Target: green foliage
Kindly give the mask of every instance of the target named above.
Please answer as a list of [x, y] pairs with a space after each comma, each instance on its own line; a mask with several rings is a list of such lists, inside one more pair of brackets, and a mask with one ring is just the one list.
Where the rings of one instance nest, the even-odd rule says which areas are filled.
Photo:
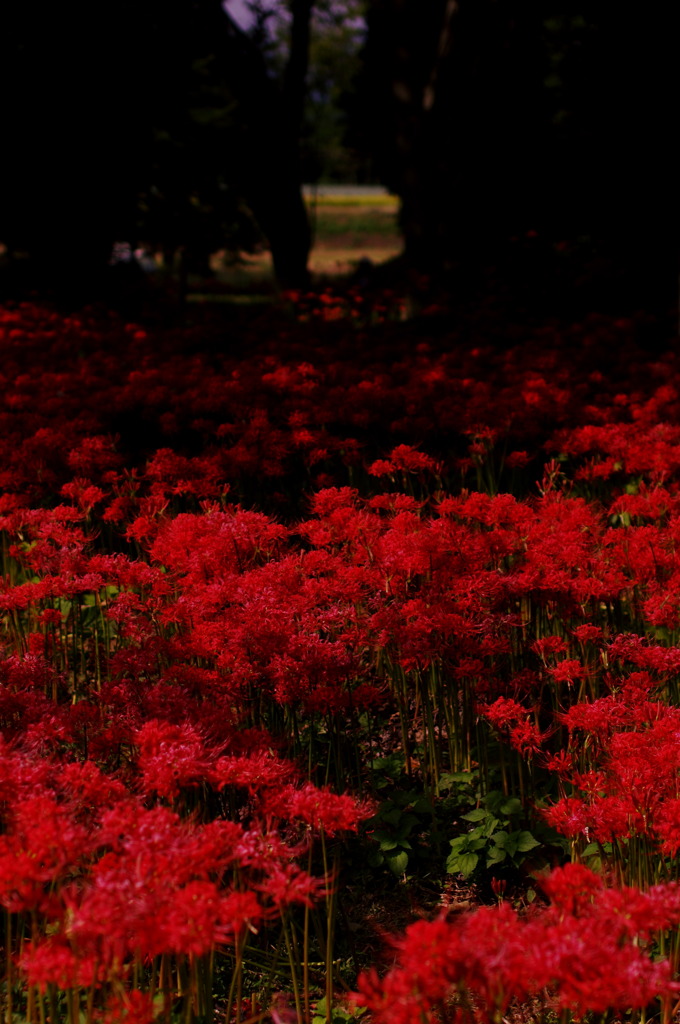
[[366, 1007], [353, 1005], [349, 1008], [335, 1005], [332, 1006], [329, 1014], [327, 1008], [327, 1003], [326, 998], [322, 998], [316, 1005], [316, 1009], [312, 1019], [312, 1024], [345, 1024], [350, 1021], [357, 1021], [363, 1016], [366, 1011]]
[[613, 855], [614, 847], [612, 842], [590, 842], [580, 854], [580, 860], [592, 870], [596, 872], [600, 872], [604, 870]]
[[314, 219], [315, 236], [317, 240], [350, 235], [359, 244], [366, 235], [379, 235], [388, 240], [399, 239], [396, 210], [389, 206], [381, 205], [372, 208], [364, 204], [354, 207], [326, 204], [322, 198], [310, 204]]
[[372, 771], [372, 784], [376, 789], [380, 790], [384, 789], [398, 781], [404, 775], [404, 761], [403, 756], [399, 753], [394, 753], [387, 756], [373, 759], [370, 763], [370, 767]]
[[443, 811], [453, 817], [460, 813], [462, 807], [472, 807], [478, 804], [482, 795], [478, 770], [441, 773], [438, 783], [438, 793], [442, 800], [442, 807]]
[[369, 856], [368, 863], [373, 867], [387, 867], [397, 877], [403, 876], [411, 860], [418, 852], [418, 836], [432, 825], [434, 814], [432, 803], [422, 794], [412, 788], [400, 789], [394, 783], [399, 780], [403, 771], [403, 761], [398, 754], [390, 757], [376, 759], [371, 763], [375, 776], [374, 785], [379, 789], [390, 787], [391, 793], [380, 803], [377, 813], [367, 822], [370, 838], [379, 845]]
[[310, 48], [310, 69], [303, 135], [303, 152], [306, 168], [313, 180], [338, 181], [353, 180], [357, 175], [357, 154], [347, 145], [348, 113], [355, 96], [361, 63], [360, 50], [364, 33], [363, 12], [364, 4], [359, 0], [350, 0], [341, 7], [332, 3], [317, 4]]
[[451, 851], [446, 862], [446, 868], [449, 874], [460, 874], [467, 879], [480, 865], [491, 871], [510, 867], [519, 868], [529, 853], [543, 846], [561, 845], [559, 838], [553, 831], [540, 823], [535, 824], [532, 831], [519, 827], [526, 815], [521, 802], [515, 797], [506, 797], [501, 791], [491, 791], [486, 797], [483, 806], [461, 815], [461, 819], [474, 824], [472, 830], [451, 840]]
[[[363, 158], [347, 142], [352, 108], [357, 106], [357, 85], [362, 63], [361, 51], [366, 30], [364, 18], [366, 6], [365, 0], [346, 0], [341, 4], [333, 0], [316, 0], [312, 14], [309, 65], [306, 81], [307, 88], [301, 144], [303, 180], [346, 182], [358, 179]], [[273, 77], [283, 80], [288, 53], [291, 15], [290, 2], [285, 2], [264, 13], [268, 29], [262, 36], [263, 51]], [[255, 0], [250, 4], [256, 10], [265, 6]]]

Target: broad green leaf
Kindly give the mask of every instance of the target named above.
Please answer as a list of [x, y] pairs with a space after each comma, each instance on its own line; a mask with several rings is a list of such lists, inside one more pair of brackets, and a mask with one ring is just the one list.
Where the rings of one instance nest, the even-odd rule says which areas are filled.
[[487, 853], [486, 862], [488, 866], [502, 862], [507, 858], [507, 853], [505, 849], [496, 846], [491, 848]]
[[463, 877], [464, 879], [468, 879], [479, 862], [479, 858], [476, 853], [464, 853], [463, 856], [458, 858], [458, 866], [454, 870], [458, 871]]
[[540, 844], [529, 831], [524, 830], [519, 833], [516, 848], [518, 852], [526, 852], [540, 845]]
[[398, 823], [400, 834], [408, 835], [413, 827], [420, 824], [420, 820], [416, 815], [408, 813], [402, 813], [401, 817]]
[[507, 798], [501, 790], [492, 790], [487, 793], [485, 799], [485, 804], [487, 809], [497, 815], [500, 806]]
[[488, 817], [489, 813], [486, 809], [479, 808], [460, 816], [464, 820], [475, 822], [482, 821]]
[[380, 820], [386, 823], [395, 825], [399, 823], [403, 813], [401, 809], [396, 807], [384, 812], [379, 812], [379, 816]]
[[401, 850], [395, 853], [390, 852], [385, 855], [385, 860], [389, 868], [395, 875], [400, 876], [404, 874], [409, 860], [408, 854], [405, 850]]
[[455, 772], [453, 773], [442, 773], [439, 779], [438, 786], [438, 790], [449, 789], [453, 787], [456, 783], [472, 785], [476, 781], [476, 777], [473, 773], [467, 772]]
[[376, 841], [382, 845], [383, 842], [395, 842], [393, 832], [382, 829], [375, 829], [371, 834], [372, 838]]
[[467, 846], [469, 850], [474, 851], [480, 850], [484, 848], [488, 845], [488, 841], [486, 837], [480, 837], [472, 840], [468, 842]]
[[517, 798], [513, 797], [505, 801], [499, 808], [500, 813], [508, 817], [522, 813], [523, 809], [521, 801]]

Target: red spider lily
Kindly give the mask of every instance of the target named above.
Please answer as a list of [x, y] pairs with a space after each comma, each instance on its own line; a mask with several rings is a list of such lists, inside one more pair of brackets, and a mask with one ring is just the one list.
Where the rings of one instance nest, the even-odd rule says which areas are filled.
[[290, 821], [301, 821], [317, 832], [321, 831], [329, 837], [343, 831], [351, 831], [356, 832], [361, 821], [366, 820], [375, 813], [375, 808], [364, 803], [360, 803], [352, 796], [345, 794], [338, 795], [324, 789], [319, 789], [309, 783], [299, 788], [289, 785], [270, 795], [268, 802], [263, 808], [263, 812], [286, 818]]
[[661, 886], [645, 894], [630, 890], [613, 891], [605, 889], [601, 880], [580, 865], [570, 865], [557, 871], [542, 884], [554, 902], [531, 917], [520, 918], [505, 901], [495, 908], [482, 908], [450, 923], [443, 918], [410, 926], [396, 945], [399, 964], [380, 980], [375, 972], [361, 977], [358, 1001], [369, 1008], [377, 1021], [468, 1020], [478, 1019], [468, 1003], [468, 996], [481, 1003], [486, 1014], [503, 1013], [513, 1000], [521, 1001], [549, 990], [558, 1007], [582, 1012], [587, 1007], [601, 1013], [612, 1008], [643, 1007], [657, 997], [676, 999], [679, 985], [671, 980], [669, 962], [655, 962], [638, 947], [637, 940], [677, 919], [680, 907], [676, 888]]
[[11, 911], [45, 911], [53, 902], [50, 891], [66, 881], [79, 869], [80, 862], [90, 854], [97, 839], [83, 825], [76, 823], [67, 807], [58, 803], [52, 796], [45, 794], [26, 797], [12, 808], [9, 833], [0, 837], [0, 901]]
[[586, 669], [578, 659], [566, 659], [549, 668], [550, 675], [556, 684], [566, 683], [570, 686], [582, 679], [586, 674]]
[[183, 787], [199, 785], [212, 777], [212, 763], [204, 748], [204, 741], [198, 732], [188, 724], [183, 726], [151, 720], [146, 722], [132, 737], [140, 751], [138, 767], [142, 777], [141, 782], [144, 792], [148, 794], [156, 793], [160, 796], [171, 800], [178, 796]]
[[409, 445], [399, 445], [392, 450], [387, 460], [376, 460], [369, 468], [370, 473], [377, 476], [390, 475], [397, 473], [419, 473], [428, 472], [436, 474], [440, 467], [434, 459], [426, 454], [418, 451]]
[[150, 993], [142, 992], [138, 990], [132, 990], [112, 994], [107, 1001], [106, 1008], [101, 1019], [103, 1024], [119, 1024], [123, 1022], [127, 1024], [150, 1024], [155, 1019], [157, 1008]]
[[[265, 949], [280, 919], [297, 942], [321, 898], [331, 913], [336, 878], [312, 876], [316, 840], [358, 831], [368, 809], [351, 788], [373, 784], [374, 764], [402, 749], [410, 786], [429, 785], [479, 760], [480, 783], [489, 784], [485, 755], [508, 743], [533, 764], [513, 756], [502, 783], [540, 789], [545, 768], [558, 774], [562, 799], [544, 813], [580, 853], [591, 839], [611, 845], [619, 874], [652, 881], [654, 871], [673, 877], [678, 846], [678, 719], [674, 695], [680, 655], [673, 632], [680, 622], [678, 368], [672, 353], [657, 363], [634, 356], [629, 325], [598, 319], [571, 329], [536, 330], [502, 351], [458, 339], [345, 338], [330, 347], [291, 324], [275, 339], [268, 328], [238, 355], [201, 346], [202, 328], [164, 335], [157, 346], [137, 326], [52, 314], [29, 306], [0, 312], [2, 364], [0, 511], [3, 541], [0, 782], [0, 894], [9, 914], [9, 969], [18, 986], [87, 988], [102, 1019], [148, 1021], [155, 1007], [134, 981], [154, 970], [153, 957], [174, 959], [177, 974], [228, 947], [237, 961], [247, 939]], [[509, 907], [415, 926], [400, 943], [401, 970], [363, 984], [378, 1019], [464, 1018], [468, 1005], [489, 1016], [546, 988], [557, 1009], [624, 1009], [676, 994], [666, 962], [652, 963], [651, 932], [677, 928], [675, 888], [620, 889], [574, 868], [545, 882], [553, 904], [521, 917]], [[369, 314], [356, 296], [328, 293], [319, 301], [301, 297], [324, 315]], [[469, 492], [488, 470], [490, 490], [514, 482], [531, 496]], [[593, 371], [591, 354], [600, 346], [608, 355], [608, 374]], [[12, 1012], [36, 1017], [30, 995]], [[397, 490], [372, 493], [387, 474]], [[338, 790], [303, 782], [307, 771]], [[485, 726], [499, 733], [489, 748]], [[300, 976], [312, 967], [304, 950]]]
[[97, 961], [94, 957], [74, 948], [64, 936], [52, 936], [40, 942], [30, 942], [19, 957], [19, 967], [25, 974], [28, 984], [37, 987], [43, 994], [49, 986], [55, 986], [63, 990], [83, 988], [88, 988], [98, 981]]

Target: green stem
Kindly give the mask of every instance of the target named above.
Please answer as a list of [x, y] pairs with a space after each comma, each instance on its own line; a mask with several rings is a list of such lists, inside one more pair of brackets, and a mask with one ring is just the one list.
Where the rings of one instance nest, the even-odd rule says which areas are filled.
[[12, 962], [11, 958], [12, 938], [11, 915], [9, 910], [6, 910], [6, 917], [5, 946], [6, 948], [6, 977], [7, 997], [6, 1018], [7, 1024], [11, 1024], [12, 1020], [12, 981]]
[[284, 939], [288, 956], [289, 963], [291, 974], [291, 982], [293, 989], [293, 993], [298, 1021], [306, 1020], [303, 1016], [296, 965], [291, 942], [285, 917], [282, 914], [282, 924]]

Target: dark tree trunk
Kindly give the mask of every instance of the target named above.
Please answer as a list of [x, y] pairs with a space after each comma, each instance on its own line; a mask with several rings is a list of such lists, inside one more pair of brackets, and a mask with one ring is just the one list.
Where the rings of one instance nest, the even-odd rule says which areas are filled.
[[269, 78], [260, 52], [247, 36], [226, 16], [227, 25], [223, 57], [230, 71], [230, 80], [242, 108], [243, 146], [239, 180], [234, 183], [246, 199], [271, 247], [274, 269], [279, 283], [284, 287], [304, 287], [310, 280], [307, 267], [311, 242], [310, 226], [301, 190], [299, 158], [299, 137], [303, 111], [308, 60], [310, 23], [312, 0], [303, 0], [295, 4], [290, 57], [282, 92]]
[[375, 124], [386, 126], [379, 140], [385, 178], [402, 199], [402, 220], [407, 256], [412, 264], [429, 273], [456, 263], [485, 259], [501, 239], [540, 216], [541, 168], [535, 157], [541, 140], [541, 85], [544, 72], [540, 46], [540, 22], [535, 16], [533, 3], [513, 5], [492, 0], [435, 0], [426, 9], [416, 0], [374, 0], [370, 7], [368, 56], [376, 99]]
[[126, 29], [133, 19], [130, 3], [123, 0], [106, 20], [106, 31], [93, 5], [77, 2], [59, 6], [38, 0], [31, 4], [4, 5], [0, 19], [0, 85], [3, 96], [0, 127], [4, 146], [0, 187], [0, 238], [18, 258], [14, 265], [29, 287], [75, 299], [91, 297], [101, 283], [114, 240], [135, 197], [134, 157], [144, 142], [140, 135], [138, 84], [122, 66], [139, 64], [129, 50]]
[[[626, 9], [608, 2], [589, 8], [572, 2], [553, 7], [538, 0], [434, 0], [426, 6], [415, 0], [370, 0], [367, 62], [377, 160], [384, 182], [401, 197], [406, 254], [411, 265], [432, 275], [461, 267], [469, 275], [494, 265], [514, 287], [523, 281], [527, 294], [541, 292], [550, 272], [562, 301], [568, 303], [579, 289], [592, 305], [646, 308], [662, 314], [677, 302], [678, 203], [674, 148], [678, 108], [678, 5]], [[560, 256], [559, 242], [573, 255], [572, 263]]]
[[[226, 15], [219, 0], [185, 0], [180, 9], [167, 8], [157, 0], [124, 0], [106, 13], [78, 0], [63, 7], [38, 0], [30, 5], [6, 5], [0, 18], [0, 83], [5, 99], [0, 115], [4, 148], [0, 194], [0, 239], [16, 257], [12, 265], [26, 278], [26, 284], [46, 294], [59, 293], [86, 300], [95, 297], [107, 272], [107, 262], [115, 239], [135, 239], [138, 196], [145, 189], [154, 151], [154, 129], [180, 119], [192, 86], [193, 61], [214, 54], [220, 68], [218, 72], [235, 102], [237, 126], [225, 133], [225, 164], [234, 188], [248, 203], [271, 245], [276, 275], [283, 286], [305, 285], [311, 234], [299, 182], [298, 142], [308, 47], [310, 0], [298, 2], [286, 92], [269, 79], [260, 51]], [[192, 183], [174, 182], [178, 194], [191, 191]]]

